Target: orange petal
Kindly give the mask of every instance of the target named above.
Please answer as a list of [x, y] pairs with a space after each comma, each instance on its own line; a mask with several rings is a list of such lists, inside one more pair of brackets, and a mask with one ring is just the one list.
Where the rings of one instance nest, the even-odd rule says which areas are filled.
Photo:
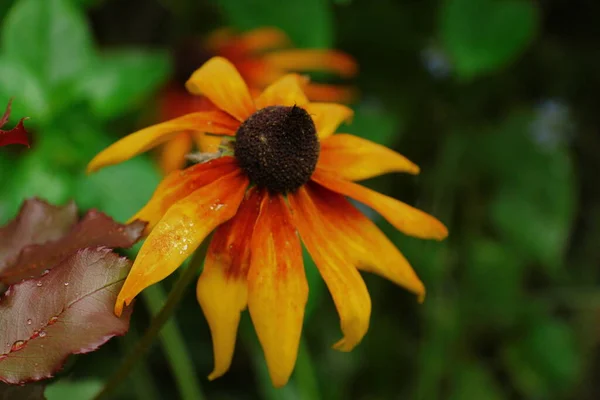
[[302, 87], [308, 82], [307, 78], [301, 76], [296, 74], [288, 74], [276, 81], [265, 89], [258, 98], [255, 99], [255, 103], [258, 110], [266, 107], [275, 105], [290, 106], [296, 105], [301, 106], [307, 105], [308, 100], [304, 94]]
[[201, 112], [189, 114], [178, 118], [151, 126], [124, 137], [96, 155], [92, 161], [87, 165], [87, 172], [90, 173], [104, 167], [125, 161], [158, 145], [169, 140], [179, 134], [186, 131], [192, 131], [209, 132], [219, 134], [233, 135], [239, 126], [239, 123], [223, 112], [219, 111], [211, 111], [209, 112]]
[[332, 103], [310, 103], [302, 107], [311, 115], [311, 116], [315, 124], [319, 138], [322, 139], [326, 138], [332, 135], [343, 122], [347, 122], [352, 118], [354, 114], [353, 110], [343, 105]]
[[192, 254], [210, 232], [218, 226], [234, 216], [244, 196], [248, 183], [247, 178], [239, 171], [223, 177], [214, 182], [195, 191], [188, 196], [180, 200], [171, 207], [150, 234], [143, 245], [119, 294], [115, 306], [115, 314], [120, 317], [124, 304], [129, 305], [135, 296], [147, 287], [162, 280], [176, 270], [188, 256]]
[[221, 142], [223, 138], [221, 136], [213, 135], [205, 133], [198, 132], [194, 134], [194, 140], [198, 149], [202, 152], [211, 153], [218, 152]]
[[175, 171], [168, 175], [158, 186], [149, 202], [135, 215], [130, 220], [130, 222], [138, 219], [149, 222], [145, 232], [150, 232], [172, 205], [198, 189], [212, 183], [218, 179], [239, 169], [237, 162], [234, 157], [221, 157], [204, 163], [196, 164], [182, 171]]
[[203, 270], [197, 285], [197, 298], [210, 327], [214, 352], [214, 369], [209, 376], [209, 381], [219, 377], [229, 369], [233, 355], [240, 318], [240, 314], [247, 306], [247, 275], [250, 262], [250, 243], [252, 234], [259, 211], [262, 195], [254, 188], [248, 191], [235, 216], [230, 220], [217, 228], [209, 247]]
[[198, 95], [204, 95], [218, 107], [228, 113], [239, 121], [243, 121], [249, 117], [255, 110], [253, 102], [246, 84], [233, 64], [224, 58], [220, 57], [213, 57], [201, 67], [195, 71], [186, 83], [186, 88], [192, 93]]
[[362, 278], [352, 263], [352, 260], [344, 250], [340, 243], [332, 239], [333, 227], [327, 224], [324, 217], [315, 206], [305, 188], [300, 188], [296, 193], [288, 195], [288, 199], [292, 208], [293, 221], [299, 232], [305, 245], [316, 264], [332, 296], [341, 320], [341, 327], [344, 337], [334, 345], [337, 350], [350, 351], [360, 342], [368, 330], [371, 307], [371, 302], [369, 294]]
[[358, 98], [358, 91], [352, 87], [342, 85], [322, 84], [311, 82], [304, 89], [305, 95], [312, 101], [319, 102], [352, 103]]
[[425, 288], [406, 259], [373, 222], [366, 217], [358, 210], [343, 196], [314, 183], [310, 183], [307, 189], [320, 214], [332, 228], [336, 240], [353, 261], [354, 265], [361, 270], [377, 274], [415, 293], [422, 299], [425, 294]]
[[182, 168], [186, 164], [185, 155], [191, 151], [192, 147], [192, 136], [188, 133], [181, 133], [165, 143], [161, 148], [160, 161], [160, 167], [164, 174], [166, 174]]
[[249, 53], [260, 52], [271, 49], [287, 46], [291, 44], [290, 40], [286, 34], [280, 29], [273, 27], [263, 27], [243, 33], [235, 39], [235, 44], [236, 48], [243, 49], [243, 51]]
[[348, 134], [335, 134], [321, 141], [321, 150], [318, 162], [318, 168], [348, 180], [363, 180], [391, 172], [407, 172], [413, 174], [419, 174], [419, 167], [403, 156], [386, 147], [356, 136]]
[[375, 210], [380, 214], [397, 229], [408, 235], [425, 239], [434, 239], [441, 240], [447, 237], [448, 233], [447, 228], [438, 220], [432, 216], [395, 199], [376, 192], [360, 185], [344, 180], [324, 171], [317, 169], [313, 174], [311, 179], [333, 191], [353, 198], [358, 201], [367, 205]]
[[281, 387], [287, 383], [295, 365], [302, 328], [305, 308], [308, 297], [308, 286], [303, 266], [302, 252], [299, 240], [291, 220], [291, 216], [282, 195], [270, 195], [264, 197], [252, 239], [251, 265], [248, 275], [248, 308], [260, 342], [262, 346], [271, 378], [275, 387]]
[[291, 71], [317, 71], [332, 72], [344, 77], [352, 77], [356, 75], [358, 71], [358, 65], [352, 57], [342, 52], [333, 50], [305, 49], [292, 49], [288, 50], [282, 50], [263, 55], [263, 59], [271, 65], [284, 70]]

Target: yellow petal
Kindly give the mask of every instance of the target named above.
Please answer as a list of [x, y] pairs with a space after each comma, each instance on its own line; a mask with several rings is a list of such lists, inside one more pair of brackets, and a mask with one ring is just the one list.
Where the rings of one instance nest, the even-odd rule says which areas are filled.
[[360, 342], [368, 330], [371, 307], [371, 300], [364, 282], [342, 245], [331, 235], [333, 227], [326, 223], [324, 218], [314, 204], [305, 188], [300, 188], [296, 193], [288, 195], [294, 223], [298, 230], [306, 247], [316, 264], [332, 296], [341, 320], [341, 330], [345, 336], [333, 347], [342, 351], [350, 351]]
[[213, 153], [218, 151], [222, 140], [223, 140], [222, 136], [213, 135], [204, 133], [196, 132], [198, 133], [194, 133], [194, 140], [198, 149], [202, 152]]
[[181, 133], [165, 143], [160, 150], [161, 151], [160, 158], [160, 167], [164, 174], [170, 173], [183, 167], [186, 162], [185, 158], [186, 154], [190, 153], [192, 148], [192, 139], [190, 133]]
[[335, 174], [341, 178], [349, 180], [362, 180], [392, 172], [407, 172], [413, 174], [419, 174], [419, 168], [405, 157], [386, 147], [356, 136], [348, 134], [337, 134], [329, 137], [321, 142], [321, 150], [318, 162], [319, 169]]
[[247, 275], [250, 262], [250, 243], [262, 196], [256, 189], [250, 189], [234, 217], [219, 227], [214, 234], [209, 247], [203, 270], [197, 285], [197, 298], [210, 327], [214, 352], [214, 368], [208, 379], [210, 380], [220, 377], [229, 369], [233, 355], [240, 318], [240, 314], [247, 306]]
[[201, 67], [195, 71], [186, 83], [186, 88], [193, 94], [206, 96], [210, 100], [218, 107], [232, 116], [241, 122], [248, 118], [255, 110], [254, 104], [250, 95], [248, 88], [240, 75], [234, 65], [224, 58], [220, 57], [213, 57]]
[[199, 189], [171, 206], [145, 241], [119, 294], [115, 306], [115, 314], [120, 316], [124, 305], [129, 305], [135, 296], [148, 286], [160, 281], [175, 271], [188, 256], [194, 252], [208, 234], [215, 228], [235, 215], [239, 205], [243, 198], [248, 182], [247, 178], [239, 172], [235, 172]]
[[354, 265], [361, 270], [377, 274], [417, 294], [422, 301], [426, 292], [424, 286], [406, 259], [381, 231], [378, 227], [358, 210], [343, 196], [314, 183], [310, 183], [307, 189], [320, 214], [332, 228], [332, 234], [335, 239], [353, 261]]
[[353, 198], [358, 201], [367, 205], [375, 210], [380, 214], [397, 229], [408, 235], [420, 238], [442, 240], [447, 237], [448, 233], [447, 228], [438, 220], [432, 216], [407, 204], [354, 183], [344, 180], [324, 171], [317, 169], [314, 173], [311, 179], [320, 184], [333, 191]]
[[209, 111], [190, 114], [148, 127], [127, 136], [114, 143], [94, 157], [87, 167], [87, 172], [90, 173], [104, 167], [125, 161], [158, 145], [169, 140], [179, 134], [186, 131], [192, 131], [209, 132], [219, 134], [233, 135], [239, 126], [239, 123], [223, 112], [219, 111]]
[[332, 103], [311, 103], [304, 106], [303, 107], [311, 116], [315, 124], [319, 138], [322, 139], [326, 138], [332, 135], [341, 124], [350, 120], [354, 114], [351, 109], [343, 105]]
[[287, 383], [295, 365], [302, 328], [305, 308], [308, 297], [308, 287], [303, 266], [301, 246], [295, 229], [291, 221], [291, 215], [281, 194], [264, 197], [252, 239], [251, 263], [248, 278], [248, 308], [260, 342], [262, 346], [271, 378], [275, 387], [281, 387]]
[[240, 169], [234, 157], [225, 156], [204, 163], [196, 164], [181, 171], [175, 171], [170, 174], [161, 181], [149, 202], [137, 213], [131, 218], [129, 222], [139, 219], [148, 222], [146, 228], [146, 232], [150, 232], [172, 205], [189, 195], [196, 190], [212, 183], [218, 179]]
[[332, 72], [344, 77], [351, 77], [357, 74], [358, 70], [358, 66], [355, 60], [351, 57], [343, 52], [332, 50], [310, 49], [290, 49], [288, 50], [281, 50], [264, 55], [263, 58], [269, 64], [278, 68], [289, 71], [319, 71]]
[[308, 101], [302, 89], [308, 81], [308, 78], [295, 74], [288, 74], [276, 81], [265, 89], [258, 98], [254, 99], [257, 109], [261, 109], [270, 106], [276, 105], [287, 106], [291, 106], [295, 105], [302, 106], [306, 105]]

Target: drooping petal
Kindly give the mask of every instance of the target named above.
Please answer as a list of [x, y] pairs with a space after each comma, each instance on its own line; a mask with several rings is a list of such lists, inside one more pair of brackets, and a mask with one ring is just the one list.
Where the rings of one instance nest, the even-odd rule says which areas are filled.
[[304, 270], [300, 242], [292, 222], [289, 210], [282, 195], [269, 195], [264, 197], [252, 239], [251, 263], [248, 275], [248, 308], [260, 342], [262, 346], [272, 382], [275, 387], [281, 387], [287, 383], [295, 365], [302, 328], [305, 307], [308, 297], [308, 286]]
[[193, 94], [206, 96], [210, 100], [218, 107], [228, 113], [239, 121], [244, 121], [255, 111], [255, 107], [246, 84], [233, 64], [224, 58], [220, 57], [213, 57], [201, 67], [195, 71], [186, 83], [186, 88]]
[[145, 241], [117, 298], [115, 306], [115, 314], [120, 316], [124, 305], [129, 305], [135, 296], [147, 287], [162, 280], [178, 268], [188, 256], [192, 254], [210, 232], [218, 226], [234, 216], [244, 196], [248, 183], [247, 178], [239, 171], [225, 176], [210, 184], [199, 189], [171, 206]]
[[348, 134], [335, 134], [321, 141], [321, 150], [318, 162], [319, 169], [335, 174], [341, 178], [349, 180], [362, 180], [392, 172], [405, 172], [413, 174], [419, 174], [419, 167], [400, 154], [386, 147], [356, 136]]
[[211, 153], [217, 152], [223, 138], [219, 136], [205, 133], [198, 132], [193, 134], [194, 140], [198, 149], [202, 152]]
[[397, 200], [357, 184], [341, 179], [336, 176], [316, 168], [311, 179], [320, 184], [333, 191], [353, 198], [358, 201], [367, 205], [377, 211], [397, 229], [408, 235], [420, 238], [441, 240], [447, 237], [448, 233], [447, 228], [438, 220], [432, 216], [424, 212]]
[[320, 214], [330, 225], [335, 236], [335, 240], [342, 244], [344, 250], [352, 259], [355, 266], [361, 270], [377, 274], [413, 292], [423, 299], [425, 292], [424, 286], [406, 259], [381, 231], [378, 227], [358, 210], [343, 196], [333, 192], [315, 183], [311, 183], [306, 187]]
[[290, 40], [286, 34], [280, 29], [273, 27], [263, 27], [243, 33], [237, 38], [235, 40], [235, 47], [241, 49], [245, 52], [249, 53], [260, 52], [271, 49], [284, 47], [291, 44]]
[[352, 118], [354, 114], [353, 110], [346, 106], [334, 103], [309, 103], [302, 107], [312, 116], [318, 135], [321, 140], [332, 135], [343, 122], [347, 122]]
[[278, 68], [289, 71], [319, 71], [332, 72], [344, 77], [352, 77], [356, 75], [358, 71], [358, 65], [354, 59], [347, 54], [339, 51], [331, 50], [309, 49], [290, 49], [288, 50], [281, 50], [264, 55], [263, 59], [270, 64]]
[[164, 174], [167, 174], [182, 168], [185, 164], [185, 155], [191, 151], [192, 147], [192, 138], [190, 133], [181, 133], [165, 143], [160, 150], [161, 152], [159, 165]]
[[343, 244], [332, 239], [333, 227], [329, 225], [316, 207], [305, 188], [301, 188], [295, 193], [289, 194], [288, 198], [292, 211], [293, 220], [305, 245], [316, 264], [332, 296], [341, 320], [341, 330], [345, 336], [333, 347], [342, 351], [350, 351], [360, 342], [368, 330], [371, 307], [371, 300], [364, 281], [354, 266], [350, 257], [343, 249]]
[[225, 113], [220, 111], [211, 111], [194, 113], [151, 126], [124, 137], [99, 153], [90, 162], [87, 167], [87, 172], [90, 173], [104, 167], [125, 161], [158, 145], [169, 140], [179, 134], [186, 131], [209, 132], [217, 134], [234, 135], [240, 124]]
[[208, 161], [204, 163], [196, 164], [184, 170], [173, 172], [163, 179], [158, 186], [149, 202], [137, 213], [128, 221], [131, 222], [137, 219], [147, 221], [146, 232], [150, 232], [171, 206], [201, 187], [211, 184], [218, 179], [239, 169], [237, 162], [234, 157], [227, 156]]
[[295, 74], [288, 74], [276, 81], [265, 89], [258, 98], [255, 99], [255, 103], [258, 110], [266, 107], [275, 105], [288, 106], [298, 105], [299, 106], [303, 106], [307, 105], [308, 101], [302, 89], [308, 81], [308, 78]]
[[359, 96], [358, 90], [353, 87], [343, 85], [323, 84], [311, 82], [303, 89], [306, 95], [311, 101], [320, 102], [325, 102], [344, 103], [346, 104], [354, 102]]
[[197, 285], [197, 298], [210, 327], [214, 352], [214, 368], [208, 379], [211, 380], [220, 377], [229, 369], [234, 351], [238, 327], [240, 319], [240, 313], [247, 307], [247, 275], [250, 262], [250, 246], [252, 234], [259, 211], [262, 195], [258, 190], [253, 188], [248, 191], [235, 216], [230, 220], [217, 228], [209, 247], [203, 270]]

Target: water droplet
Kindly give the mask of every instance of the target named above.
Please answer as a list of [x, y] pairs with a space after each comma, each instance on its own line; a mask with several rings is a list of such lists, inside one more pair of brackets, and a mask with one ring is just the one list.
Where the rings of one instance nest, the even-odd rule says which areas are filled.
[[68, 286], [69, 284], [69, 282], [65, 282], [64, 285], [64, 286]]
[[25, 346], [26, 342], [22, 340], [17, 340], [19, 341], [14, 342], [11, 348], [11, 352], [17, 351], [22, 349]]
[[48, 334], [44, 331], [40, 331], [39, 333], [39, 337], [42, 338], [46, 336]]
[[42, 286], [42, 282], [37, 282], [36, 285], [37, 287], [41, 287]]
[[47, 275], [50, 271], [51, 270], [47, 269], [42, 273], [42, 276]]
[[32, 320], [30, 319], [27, 320], [27, 325], [31, 325], [32, 324]]
[[51, 325], [57, 322], [58, 321], [58, 317], [56, 316], [54, 316], [50, 318], [48, 322], [48, 325]]

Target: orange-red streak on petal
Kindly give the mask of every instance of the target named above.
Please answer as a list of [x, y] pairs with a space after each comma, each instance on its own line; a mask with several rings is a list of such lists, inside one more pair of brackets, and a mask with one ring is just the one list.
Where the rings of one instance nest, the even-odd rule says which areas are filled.
[[129, 305], [135, 296], [147, 287], [162, 280], [178, 268], [187, 257], [192, 254], [210, 232], [218, 226], [234, 216], [243, 198], [249, 182], [245, 175], [240, 171], [236, 171], [213, 182], [199, 189], [171, 206], [145, 241], [119, 294], [115, 306], [115, 315], [121, 315], [124, 304]]
[[300, 188], [297, 192], [288, 195], [294, 222], [306, 247], [316, 264], [332, 296], [341, 320], [341, 327], [344, 337], [334, 345], [334, 348], [344, 351], [350, 351], [360, 342], [368, 330], [371, 310], [371, 300], [365, 284], [349, 255], [344, 251], [343, 244], [335, 240], [335, 227], [331, 226], [316, 207], [305, 188]]
[[255, 111], [255, 107], [246, 84], [233, 64], [223, 57], [213, 57], [201, 67], [195, 71], [186, 83], [186, 87], [192, 94], [199, 95], [204, 95], [218, 107], [232, 116], [241, 122], [248, 118]]
[[288, 50], [281, 50], [264, 55], [263, 59], [272, 66], [287, 71], [317, 71], [334, 72], [340, 76], [348, 78], [356, 75], [358, 71], [358, 65], [352, 57], [342, 52], [333, 50], [307, 49], [290, 49]]
[[200, 188], [212, 183], [218, 179], [240, 169], [234, 157], [225, 156], [204, 163], [196, 164], [183, 170], [175, 171], [168, 175], [158, 186], [148, 203], [137, 213], [131, 218], [129, 223], [137, 219], [149, 222], [145, 230], [149, 233], [171, 206]]
[[397, 200], [379, 193], [355, 183], [344, 180], [335, 175], [317, 168], [313, 174], [311, 179], [320, 184], [335, 192], [351, 197], [356, 200], [367, 205], [377, 211], [397, 229], [408, 235], [424, 239], [431, 239], [442, 240], [447, 237], [448, 233], [447, 228], [438, 220], [432, 216], [424, 212]]
[[214, 356], [214, 369], [209, 376], [210, 380], [220, 377], [229, 369], [233, 355], [240, 318], [240, 313], [247, 307], [247, 275], [250, 262], [250, 246], [252, 234], [259, 211], [262, 198], [262, 194], [257, 189], [253, 188], [248, 191], [235, 216], [230, 220], [217, 228], [210, 244], [202, 273], [197, 284], [197, 298], [210, 327], [213, 344]]
[[419, 174], [419, 167], [400, 154], [386, 147], [362, 138], [348, 134], [335, 134], [321, 141], [321, 150], [318, 162], [318, 168], [335, 174], [341, 178], [349, 180], [363, 180], [391, 172], [405, 172], [413, 174]]
[[267, 366], [274, 386], [281, 387], [287, 383], [295, 365], [302, 328], [305, 308], [308, 297], [308, 286], [303, 265], [302, 253], [299, 239], [293, 226], [289, 210], [281, 194], [265, 195], [252, 239], [251, 263], [248, 278], [248, 308], [266, 359]]
[[343, 196], [333, 192], [315, 183], [311, 183], [307, 186], [311, 197], [320, 214], [331, 226], [337, 243], [340, 243], [353, 261], [354, 265], [361, 270], [377, 274], [409, 290], [418, 295], [420, 300], [424, 299], [425, 291], [424, 286], [406, 259], [394, 245], [381, 231], [378, 227], [357, 209]]

